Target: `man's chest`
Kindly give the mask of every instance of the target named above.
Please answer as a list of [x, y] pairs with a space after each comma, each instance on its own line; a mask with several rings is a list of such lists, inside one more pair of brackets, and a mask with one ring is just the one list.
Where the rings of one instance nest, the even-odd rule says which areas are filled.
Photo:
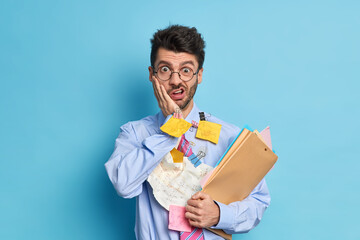
[[214, 167], [222, 155], [222, 154], [225, 150], [219, 145], [202, 139], [196, 138], [196, 133], [197, 129], [192, 127], [185, 134], [185, 138], [188, 140], [193, 152], [197, 157], [200, 161], [210, 166]]

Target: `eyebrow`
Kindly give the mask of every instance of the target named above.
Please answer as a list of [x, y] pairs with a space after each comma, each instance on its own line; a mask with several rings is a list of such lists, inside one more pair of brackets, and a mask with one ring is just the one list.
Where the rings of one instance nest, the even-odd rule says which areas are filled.
[[[183, 65], [189, 64], [193, 66], [194, 68], [195, 66], [195, 65], [193, 61], [189, 60], [190, 61], [185, 61], [180, 63], [180, 66], [185, 66]], [[162, 60], [157, 64], [157, 68], [160, 64], [165, 64], [170, 66], [173, 67], [173, 65], [169, 62]]]

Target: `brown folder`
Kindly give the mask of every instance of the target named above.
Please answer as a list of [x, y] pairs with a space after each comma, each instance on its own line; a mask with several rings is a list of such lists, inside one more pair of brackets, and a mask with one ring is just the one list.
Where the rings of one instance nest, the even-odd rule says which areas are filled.
[[[207, 182], [204, 186], [202, 191], [210, 195], [213, 199], [222, 203], [227, 204], [245, 199], [264, 177], [276, 162], [278, 158], [264, 142], [254, 133], [246, 129], [245, 128], [223, 158], [219, 165], [215, 168], [213, 173]], [[209, 228], [207, 229], [227, 239], [232, 239], [231, 235], [227, 234], [222, 230]]]

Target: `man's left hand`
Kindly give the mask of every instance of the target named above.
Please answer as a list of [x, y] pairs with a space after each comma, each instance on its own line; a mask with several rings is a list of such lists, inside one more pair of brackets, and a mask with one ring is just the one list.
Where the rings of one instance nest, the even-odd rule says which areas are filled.
[[196, 227], [201, 228], [205, 228], [210, 227], [215, 225], [219, 222], [220, 214], [220, 210], [218, 206], [212, 199], [209, 195], [202, 192], [196, 192], [187, 202], [185, 217], [189, 220], [190, 225]]

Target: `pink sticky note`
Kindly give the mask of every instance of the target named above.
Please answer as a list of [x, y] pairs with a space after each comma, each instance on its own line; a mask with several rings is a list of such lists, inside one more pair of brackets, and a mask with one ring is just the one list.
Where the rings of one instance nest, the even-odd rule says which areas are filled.
[[267, 127], [263, 130], [260, 133], [260, 134], [264, 140], [265, 142], [272, 151], [272, 146], [270, 132], [270, 128], [269, 126]]
[[185, 217], [185, 213], [186, 211], [185, 207], [181, 206], [171, 205], [169, 207], [169, 223], [168, 228], [172, 230], [188, 232], [191, 232], [191, 227], [188, 221]]
[[212, 170], [208, 173], [200, 180], [200, 184], [202, 188], [203, 188], [207, 181], [210, 177], [212, 174], [214, 170], [215, 169]]

